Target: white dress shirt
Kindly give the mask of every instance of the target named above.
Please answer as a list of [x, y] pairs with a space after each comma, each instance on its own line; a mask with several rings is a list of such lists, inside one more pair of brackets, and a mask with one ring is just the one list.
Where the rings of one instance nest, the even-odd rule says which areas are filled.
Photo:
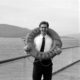
[[[39, 52], [41, 48], [43, 35], [41, 34], [37, 36], [34, 38], [34, 43], [36, 47], [36, 48]], [[50, 37], [47, 35], [45, 35], [45, 45], [44, 52], [46, 52], [50, 50], [52, 44], [52, 40], [51, 37]]]

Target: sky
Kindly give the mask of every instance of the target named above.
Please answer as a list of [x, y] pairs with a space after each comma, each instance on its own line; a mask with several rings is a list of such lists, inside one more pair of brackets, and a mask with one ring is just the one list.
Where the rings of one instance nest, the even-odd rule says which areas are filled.
[[33, 29], [39, 26], [39, 23], [42, 21], [48, 21], [49, 23], [50, 28], [54, 29], [56, 31], [61, 35], [73, 34], [78, 33], [80, 32], [80, 25], [79, 20], [80, 22], [80, 17], [79, 13], [80, 11], [80, 7], [79, 9], [80, 5], [78, 4], [80, 4], [79, 0], [0, 0], [0, 24], [7, 24], [14, 25], [25, 28]]

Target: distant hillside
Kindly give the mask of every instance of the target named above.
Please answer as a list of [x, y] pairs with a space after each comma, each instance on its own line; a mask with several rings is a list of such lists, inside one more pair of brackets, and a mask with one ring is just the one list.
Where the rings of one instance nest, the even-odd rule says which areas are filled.
[[17, 26], [10, 25], [6, 24], [0, 24], [0, 37], [24, 37], [30, 30], [26, 28], [21, 28]]

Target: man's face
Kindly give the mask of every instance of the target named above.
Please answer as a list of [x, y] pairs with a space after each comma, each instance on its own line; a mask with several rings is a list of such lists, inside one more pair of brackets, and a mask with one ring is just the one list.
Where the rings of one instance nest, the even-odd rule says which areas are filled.
[[47, 32], [48, 28], [46, 24], [41, 24], [40, 29], [42, 35], [45, 36]]

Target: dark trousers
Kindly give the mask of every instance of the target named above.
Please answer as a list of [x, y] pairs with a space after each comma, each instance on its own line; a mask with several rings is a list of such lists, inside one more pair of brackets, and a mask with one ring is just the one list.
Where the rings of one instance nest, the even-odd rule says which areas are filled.
[[[50, 63], [47, 65], [44, 64], [40, 61], [36, 61], [35, 59], [33, 66], [33, 80], [41, 80], [42, 74], [43, 76], [43, 80], [51, 80], [52, 78], [52, 64], [51, 60], [48, 60], [46, 61]], [[45, 62], [45, 61], [44, 60], [44, 62]]]

